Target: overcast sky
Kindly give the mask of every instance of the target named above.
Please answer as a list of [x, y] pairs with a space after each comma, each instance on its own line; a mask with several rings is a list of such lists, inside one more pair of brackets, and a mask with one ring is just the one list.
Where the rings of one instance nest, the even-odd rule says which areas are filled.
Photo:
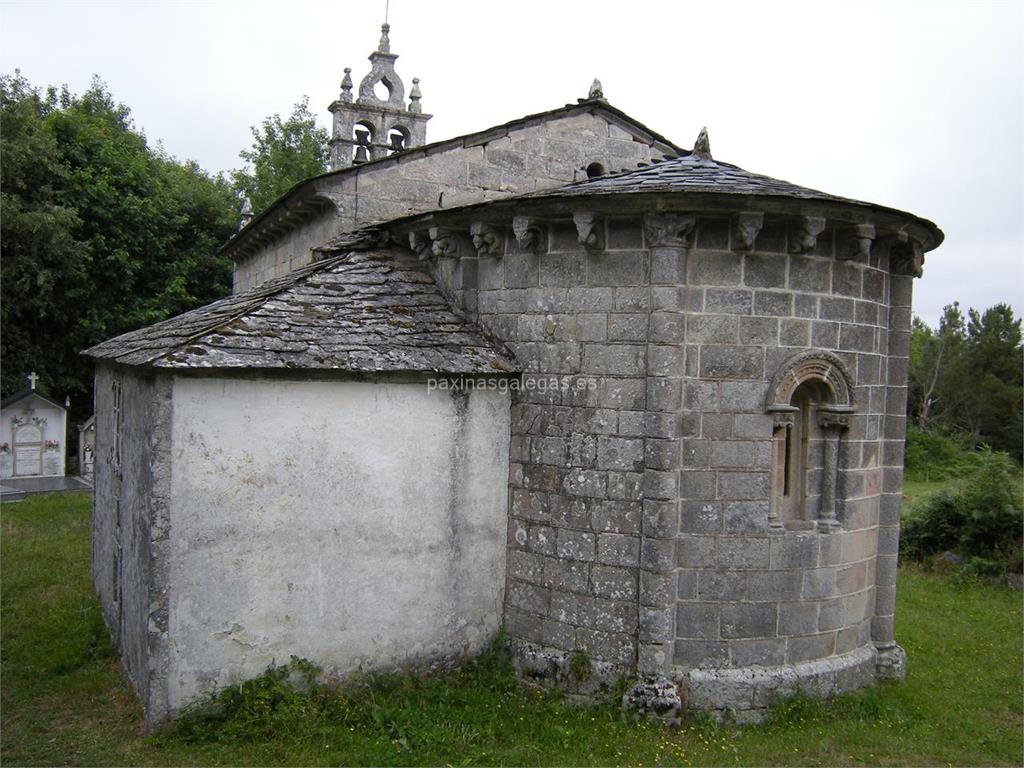
[[[391, 43], [407, 91], [414, 76], [421, 78], [424, 110], [435, 116], [428, 126], [428, 142], [444, 139], [575, 101], [598, 76], [611, 103], [681, 145], [688, 147], [706, 124], [714, 156], [744, 168], [824, 191], [899, 208], [935, 221], [946, 233], [946, 242], [927, 257], [924, 279], [916, 282], [915, 310], [932, 325], [951, 301], [982, 308], [1007, 300], [1019, 315], [1024, 305], [1022, 106], [1024, 102], [1024, 2], [724, 2], [720, 0], [628, 3], [593, 0], [390, 0]], [[66, 83], [81, 92], [95, 72], [132, 111], [137, 125], [179, 159], [192, 158], [212, 172], [239, 167], [238, 152], [252, 143], [249, 127], [273, 112], [285, 114], [305, 94], [324, 127], [329, 126], [327, 105], [336, 97], [343, 67], [351, 65], [356, 83], [368, 70], [367, 56], [376, 46], [386, 0], [257, 2], [73, 2], [1, 0], [0, 69], [7, 74], [18, 68], [35, 85]]]

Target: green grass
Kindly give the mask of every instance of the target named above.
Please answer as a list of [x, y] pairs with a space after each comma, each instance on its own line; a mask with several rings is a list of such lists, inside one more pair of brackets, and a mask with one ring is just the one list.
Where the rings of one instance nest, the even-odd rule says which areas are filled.
[[268, 681], [253, 684], [232, 717], [191, 721], [161, 736], [143, 736], [139, 706], [121, 678], [89, 586], [89, 498], [84, 495], [37, 496], [2, 509], [2, 604], [0, 760], [5, 764], [206, 765], [223, 764], [366, 765], [1021, 765], [1024, 759], [1022, 740], [1022, 623], [1020, 594], [1003, 588], [951, 580], [912, 569], [901, 570], [897, 633], [910, 658], [909, 680], [838, 699], [828, 705], [798, 700], [779, 707], [768, 725], [748, 728], [720, 727], [699, 719], [676, 731], [625, 719], [612, 703], [584, 708], [520, 683], [496, 653], [459, 672], [431, 677], [389, 677], [343, 692], [315, 688], [311, 695], [283, 694]]

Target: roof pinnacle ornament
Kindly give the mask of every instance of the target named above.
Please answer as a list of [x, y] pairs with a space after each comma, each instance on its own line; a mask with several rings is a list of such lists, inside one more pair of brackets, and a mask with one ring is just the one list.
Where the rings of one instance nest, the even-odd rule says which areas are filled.
[[422, 107], [420, 103], [422, 96], [419, 86], [420, 79], [415, 76], [412, 80], [413, 86], [409, 94], [410, 102], [408, 108], [408, 112], [418, 113], [422, 113]]
[[351, 67], [344, 67], [344, 75], [341, 84], [341, 88], [340, 101], [346, 103], [352, 103], [352, 94], [353, 82], [351, 76]]
[[696, 158], [704, 160], [712, 160], [709, 139], [706, 127], [703, 127], [700, 132], [693, 148], [691, 155]]
[[587, 100], [604, 100], [603, 88], [601, 82], [598, 78], [595, 78], [592, 83], [589, 89]]
[[254, 217], [254, 210], [250, 199], [247, 195], [243, 200], [240, 212], [240, 217], [238, 231], [240, 231], [250, 223]]
[[389, 33], [390, 27], [389, 23], [385, 22], [381, 27], [381, 35], [377, 50], [378, 52], [385, 53], [390, 53]]

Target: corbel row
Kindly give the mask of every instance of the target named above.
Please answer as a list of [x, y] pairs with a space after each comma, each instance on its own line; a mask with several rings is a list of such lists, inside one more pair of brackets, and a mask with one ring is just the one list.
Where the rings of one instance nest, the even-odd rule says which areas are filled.
[[[468, 233], [462, 228], [436, 226], [408, 233], [410, 248], [421, 258], [458, 258], [462, 256], [500, 257], [504, 253], [505, 228], [482, 221], [470, 223]], [[836, 259], [867, 261], [874, 244], [879, 239], [889, 247], [891, 269], [894, 273], [921, 276], [924, 257], [922, 244], [904, 232], [886, 233], [880, 238], [873, 223], [838, 226], [836, 233]], [[656, 248], [691, 248], [697, 223], [697, 214], [684, 212], [661, 212], [643, 215], [643, 224], [647, 245]], [[827, 218], [818, 216], [799, 216], [790, 224], [789, 253], [801, 254], [813, 251], [826, 228]], [[547, 225], [542, 219], [531, 216], [515, 216], [512, 220], [512, 234], [519, 249], [524, 252], [543, 253], [547, 248]], [[744, 211], [732, 215], [730, 221], [732, 250], [742, 252], [754, 250], [758, 236], [764, 225], [764, 212]], [[602, 252], [606, 247], [603, 217], [592, 211], [577, 211], [572, 214], [578, 242], [588, 253]]]

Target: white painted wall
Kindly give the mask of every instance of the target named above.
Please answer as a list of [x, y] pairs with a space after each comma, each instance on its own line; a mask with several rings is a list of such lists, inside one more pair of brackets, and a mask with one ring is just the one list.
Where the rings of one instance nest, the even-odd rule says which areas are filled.
[[504, 586], [509, 422], [509, 395], [481, 390], [459, 400], [444, 392], [429, 392], [425, 383], [306, 382], [178, 377], [173, 390], [168, 633], [170, 652], [168, 703], [172, 712], [198, 695], [261, 673], [271, 662], [284, 663], [293, 655], [306, 658], [339, 675], [480, 650], [499, 627]]
[[[66, 426], [66, 411], [34, 393], [0, 411], [0, 478], [39, 476], [65, 476]], [[39, 451], [34, 448], [21, 452], [20, 457], [16, 457], [16, 438], [14, 421], [16, 417], [25, 420], [38, 420], [34, 424], [41, 434]], [[46, 441], [58, 442], [57, 448], [45, 448]]]

